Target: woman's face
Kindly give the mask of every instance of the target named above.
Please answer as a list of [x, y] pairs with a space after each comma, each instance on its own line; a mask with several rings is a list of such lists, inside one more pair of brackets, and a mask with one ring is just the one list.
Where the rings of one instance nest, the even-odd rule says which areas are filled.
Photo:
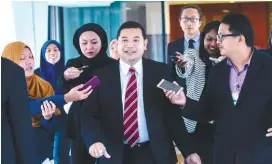
[[216, 34], [217, 36], [217, 31], [213, 29], [207, 33], [204, 38], [204, 47], [207, 52], [212, 56], [219, 53], [219, 49], [217, 43], [217, 39]]
[[46, 61], [54, 65], [55, 64], [59, 61], [61, 56], [59, 48], [53, 43], [52, 43], [47, 46], [45, 55]]
[[34, 58], [32, 53], [29, 48], [24, 48], [23, 53], [22, 53], [20, 58], [19, 65], [23, 68], [25, 72], [25, 76], [28, 77], [33, 75], [34, 71]]
[[102, 45], [100, 37], [94, 32], [92, 31], [86, 31], [80, 35], [79, 42], [81, 51], [85, 57], [86, 56], [88, 58], [93, 58], [100, 52]]

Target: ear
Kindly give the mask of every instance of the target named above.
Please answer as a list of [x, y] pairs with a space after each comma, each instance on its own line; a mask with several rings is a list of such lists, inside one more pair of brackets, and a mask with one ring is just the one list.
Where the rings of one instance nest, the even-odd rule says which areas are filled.
[[147, 50], [148, 39], [145, 39], [144, 42], [144, 50]]
[[246, 40], [244, 36], [245, 35], [241, 35], [238, 37], [238, 41], [237, 45], [242, 44], [240, 43], [245, 43], [246, 45]]
[[199, 28], [200, 28], [202, 24], [202, 20], [199, 20]]
[[182, 26], [181, 17], [180, 19], [179, 17], [179, 24], [181, 28]]

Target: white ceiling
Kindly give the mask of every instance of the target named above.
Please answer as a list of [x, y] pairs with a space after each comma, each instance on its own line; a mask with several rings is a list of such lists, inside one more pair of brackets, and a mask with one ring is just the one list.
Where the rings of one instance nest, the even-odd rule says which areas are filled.
[[48, 5], [53, 6], [70, 7], [87, 7], [104, 6], [111, 6], [109, 5], [115, 1], [110, 0], [106, 1], [84, 1], [68, 0], [48, 0]]

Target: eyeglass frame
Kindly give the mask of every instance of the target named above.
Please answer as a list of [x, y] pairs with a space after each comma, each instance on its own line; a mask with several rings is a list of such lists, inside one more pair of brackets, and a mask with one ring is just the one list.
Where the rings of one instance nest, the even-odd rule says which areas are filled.
[[242, 35], [239, 33], [232, 33], [230, 34], [217, 34], [216, 36], [217, 40], [222, 41], [224, 37], [233, 36], [234, 37]]
[[190, 21], [192, 23], [197, 23], [195, 22], [200, 21], [200, 18], [194, 18], [184, 17], [179, 19], [181, 20], [181, 21], [185, 23], [186, 23]]

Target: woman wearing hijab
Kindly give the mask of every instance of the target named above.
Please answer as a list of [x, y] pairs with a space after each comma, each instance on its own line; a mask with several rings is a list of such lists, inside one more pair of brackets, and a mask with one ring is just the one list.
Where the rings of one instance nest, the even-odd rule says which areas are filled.
[[35, 139], [32, 143], [36, 145], [37, 151], [37, 163], [41, 163], [47, 158], [52, 159], [53, 141], [53, 134], [58, 127], [58, 123], [60, 123], [64, 112], [58, 109], [68, 102], [81, 100], [87, 98], [92, 91], [88, 88], [82, 91], [78, 91], [83, 85], [76, 86], [76, 87], [70, 90], [67, 94], [54, 96], [54, 91], [51, 85], [47, 82], [38, 76], [34, 74], [34, 60], [33, 55], [29, 47], [22, 42], [14, 42], [7, 45], [2, 53], [2, 57], [9, 59], [23, 68], [25, 73], [27, 85], [27, 89], [29, 98], [29, 111], [31, 115], [32, 126], [34, 129]]
[[62, 47], [61, 46], [57, 41], [53, 40], [48, 40], [48, 41], [44, 43], [41, 49], [40, 64], [40, 68], [39, 68], [35, 70], [35, 74], [39, 75], [42, 78], [51, 84], [55, 92], [55, 94], [63, 94], [63, 89], [61, 83], [61, 78], [63, 73], [65, 69], [65, 65], [64, 61], [65, 61]]
[[[61, 46], [57, 41], [53, 40], [47, 40], [43, 45], [41, 49], [40, 64], [40, 68], [35, 69], [35, 74], [39, 76], [46, 81], [50, 83], [54, 90], [55, 94], [60, 95], [58, 94], [63, 94], [63, 91], [61, 83], [61, 78], [64, 71], [65, 66], [64, 65], [64, 56], [63, 51]], [[69, 163], [69, 141], [63, 137], [63, 128], [61, 128], [55, 133], [54, 140], [54, 149], [53, 153], [54, 163], [57, 164], [62, 163], [60, 164], [65, 164]]]
[[[64, 73], [63, 84], [65, 92], [66, 91], [75, 86], [82, 83], [86, 83], [94, 74], [95, 70], [102, 68], [109, 64], [114, 62], [115, 60], [108, 57], [106, 52], [108, 45], [107, 40], [107, 36], [103, 28], [97, 24], [89, 23], [84, 25], [77, 29], [74, 35], [73, 40], [73, 44], [80, 56], [76, 58], [71, 59], [67, 61], [66, 69]], [[95, 163], [95, 159], [90, 156], [87, 149], [84, 144], [81, 136], [80, 125], [80, 107], [83, 102], [76, 102], [72, 104], [72, 105], [68, 114], [68, 123], [66, 129], [66, 133], [67, 137], [73, 140], [72, 147], [72, 158], [73, 164], [88, 164]]]

